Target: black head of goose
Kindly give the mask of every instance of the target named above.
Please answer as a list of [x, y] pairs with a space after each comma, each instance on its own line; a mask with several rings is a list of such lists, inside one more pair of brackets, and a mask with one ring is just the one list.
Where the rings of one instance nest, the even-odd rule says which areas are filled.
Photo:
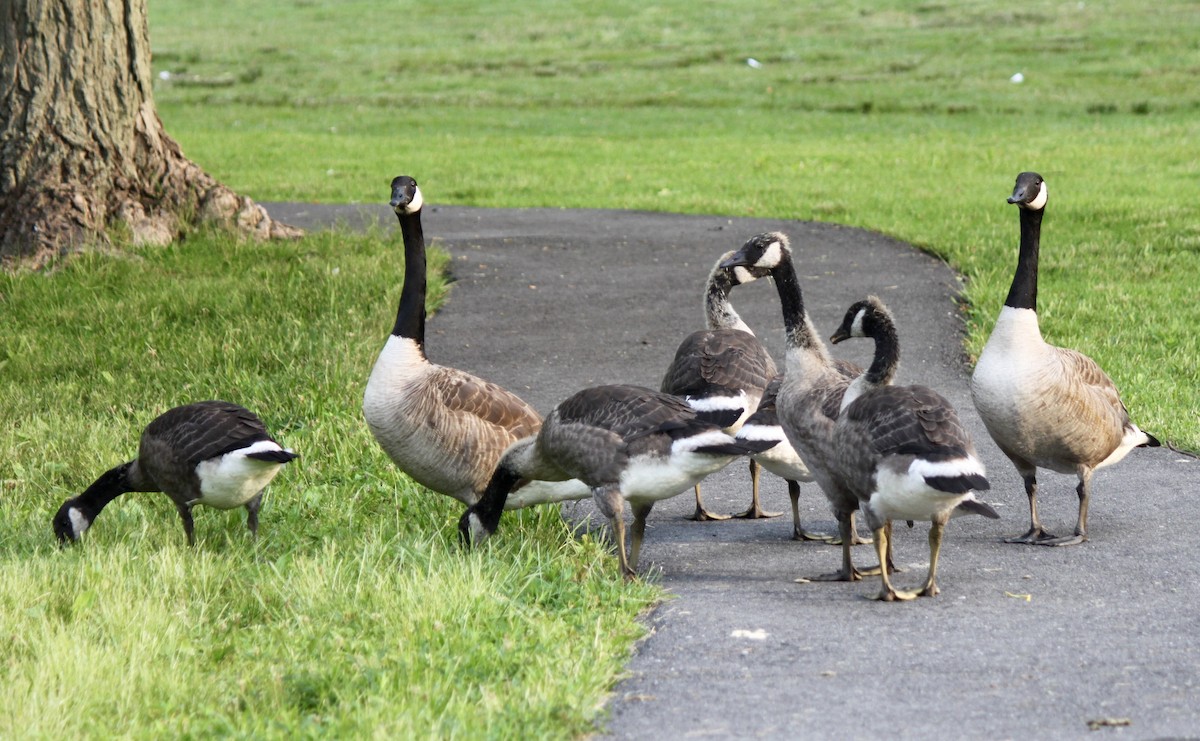
[[[424, 198], [415, 178], [400, 175], [392, 181], [390, 203], [400, 223], [405, 252], [405, 275], [394, 326], [372, 369], [364, 394], [363, 413], [373, 436], [396, 465], [419, 484], [469, 505], [478, 500], [502, 451], [516, 440], [538, 432], [542, 418], [530, 405], [504, 388], [463, 371], [429, 362], [425, 350], [426, 248], [421, 219]], [[590, 491], [575, 481], [550, 487], [534, 486], [524, 492], [523, 505], [586, 497]]]
[[837, 571], [812, 578], [819, 581], [853, 581], [874, 573], [877, 568], [857, 569], [853, 566], [850, 547], [861, 542], [854, 528], [854, 517], [859, 505], [858, 497], [836, 474], [836, 451], [832, 446], [832, 438], [844, 392], [861, 370], [852, 364], [833, 359], [806, 312], [788, 238], [781, 232], [768, 232], [752, 236], [735, 255], [723, 264], [730, 266], [756, 267], [770, 271], [780, 299], [785, 329], [786, 352], [784, 376], [776, 402], [777, 415], [783, 431], [827, 497], [839, 525], [839, 541], [842, 546], [842, 567]]
[[944, 526], [964, 500], [972, 500], [972, 512], [999, 517], [989, 505], [974, 498], [973, 492], [990, 488], [968, 432], [959, 420], [955, 409], [946, 399], [928, 387], [889, 385], [899, 365], [899, 343], [892, 315], [879, 299], [872, 296], [851, 306], [831, 340], [834, 344], [852, 337], [866, 337], [876, 341], [872, 366], [853, 383], [845, 395], [833, 437], [839, 477], [857, 494], [874, 535], [877, 553], [882, 561], [890, 544], [890, 520], [929, 519], [930, 566], [924, 586], [914, 593], [895, 590], [885, 569], [880, 572], [882, 587], [877, 599], [890, 601], [937, 594], [936, 574]]
[[[1037, 312], [1038, 268], [1041, 228], [1049, 191], [1043, 178], [1035, 172], [1020, 173], [1008, 202], [1018, 206], [1020, 230], [1018, 261], [1009, 293], [971, 378], [972, 399], [991, 437], [1021, 475], [1030, 507], [1030, 530], [1006, 542], [1059, 546], [1077, 544], [1087, 540], [1087, 518], [1092, 476], [1096, 469], [1119, 462], [1133, 447], [1158, 446], [1159, 441], [1133, 424], [1112, 380], [1094, 361], [1079, 352], [1047, 344], [1041, 336]], [[1074, 534], [1057, 538], [1042, 527], [1037, 510], [1037, 467], [1076, 475], [1079, 506]]]
[[250, 411], [238, 405], [222, 401], [204, 401], [173, 408], [151, 421], [142, 434], [137, 458], [113, 468], [103, 474], [81, 494], [64, 502], [52, 520], [53, 529], [60, 543], [65, 544], [78, 540], [110, 501], [127, 492], [164, 492], [172, 499], [181, 517], [189, 546], [194, 544], [193, 504], [202, 504], [220, 509], [245, 506], [248, 512], [247, 523], [252, 534], [256, 534], [263, 489], [285, 464], [299, 456], [274, 441], [260, 419]]
[[[760, 449], [756, 443], [736, 441], [721, 428], [729, 423], [728, 417], [714, 421], [701, 418], [691, 407], [673, 395], [635, 386], [613, 385], [586, 388], [563, 401], [549, 414], [538, 434], [517, 442], [504, 453], [481, 499], [464, 513], [458, 526], [465, 545], [479, 544], [496, 531], [509, 492], [521, 479], [550, 480], [579, 479], [589, 487], [597, 507], [608, 519], [615, 538], [622, 573], [627, 579], [635, 576], [646, 518], [655, 502], [682, 493], [709, 474], [727, 465], [734, 458]], [[632, 544], [627, 558], [625, 547], [624, 504], [628, 500], [634, 515]]]
[[[706, 282], [704, 305], [707, 328], [689, 334], [680, 344], [661, 382], [660, 390], [684, 399], [702, 418], [735, 412], [733, 421], [724, 429], [733, 434], [757, 406], [764, 390], [776, 373], [776, 367], [766, 348], [732, 306], [729, 296], [733, 288], [765, 276], [769, 272], [753, 267], [726, 267], [721, 264], [734, 254], [729, 251], [719, 259], [712, 269]], [[750, 468], [753, 495], [751, 507], [737, 516], [751, 519], [779, 516], [761, 509], [758, 493], [759, 466], [751, 459]], [[695, 512], [689, 518], [700, 521], [728, 519], [728, 515], [719, 515], [708, 511], [703, 505], [699, 483], [695, 488]]]

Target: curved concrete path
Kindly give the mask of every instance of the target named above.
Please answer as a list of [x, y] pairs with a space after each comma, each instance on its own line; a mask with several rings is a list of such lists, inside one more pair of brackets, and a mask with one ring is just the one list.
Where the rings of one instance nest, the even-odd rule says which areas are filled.
[[[641, 561], [674, 596], [647, 617], [651, 633], [634, 651], [627, 676], [616, 688], [601, 732], [616, 738], [1131, 738], [1200, 737], [1200, 612], [1197, 605], [1200, 471], [1195, 460], [1165, 448], [1136, 450], [1121, 464], [1096, 475], [1088, 544], [1058, 549], [1003, 544], [999, 538], [1025, 531], [1029, 512], [1019, 478], [986, 434], [969, 400], [956, 297], [959, 281], [945, 265], [898, 241], [861, 230], [803, 222], [609, 211], [426, 208], [425, 235], [451, 253], [456, 284], [444, 309], [429, 321], [428, 353], [435, 361], [467, 369], [517, 391], [544, 413], [565, 396], [587, 385], [622, 382], [656, 387], [682, 336], [703, 326], [700, 292], [714, 259], [758, 231], [782, 230], [791, 236], [807, 304], [820, 331], [829, 334], [850, 302], [874, 292], [897, 314], [904, 360], [898, 382], [930, 384], [952, 400], [974, 435], [994, 487], [988, 496], [1003, 519], [961, 518], [948, 527], [939, 574], [942, 595], [905, 604], [882, 604], [863, 599], [878, 588], [875, 580], [852, 584], [797, 584], [796, 577], [831, 571], [840, 563], [837, 547], [790, 541], [790, 516], [761, 521], [689, 522], [690, 494], [658, 504], [649, 520]], [[764, 280], [734, 292], [735, 306], [781, 360], [782, 324], [774, 287]], [[267, 204], [273, 216], [311, 229], [338, 221], [352, 227], [373, 219], [391, 225], [388, 208]], [[1076, 506], [1073, 477], [1042, 473], [1039, 499], [1043, 520], [1053, 531], [1073, 528]], [[737, 463], [705, 481], [706, 502], [713, 511], [737, 512], [750, 502], [746, 466]], [[926, 523], [896, 530], [897, 584], [918, 584], [927, 564]], [[805, 525], [834, 530], [826, 502], [815, 485], [804, 485], [801, 501]], [[789, 510], [784, 482], [764, 473], [764, 504], [774, 510]], [[839, 345], [837, 354], [863, 363], [872, 349], [865, 340]], [[567, 516], [587, 517], [590, 504], [568, 505]], [[859, 547], [857, 562], [874, 563], [870, 547]]]

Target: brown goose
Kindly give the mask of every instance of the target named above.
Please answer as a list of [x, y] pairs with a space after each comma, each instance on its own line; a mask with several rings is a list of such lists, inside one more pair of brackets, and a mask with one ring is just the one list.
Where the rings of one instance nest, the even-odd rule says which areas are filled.
[[285, 464], [298, 456], [273, 440], [262, 421], [250, 411], [238, 405], [222, 401], [204, 401], [173, 408], [151, 421], [142, 434], [137, 458], [107, 471], [80, 495], [64, 502], [53, 519], [53, 528], [60, 543], [76, 542], [111, 501], [127, 492], [164, 492], [172, 499], [180, 515], [189, 545], [194, 545], [194, 523], [190, 508], [197, 503], [225, 510], [245, 505], [248, 513], [247, 523], [252, 535], [256, 535], [263, 490]]
[[786, 337], [786, 367], [776, 404], [778, 417], [787, 438], [805, 462], [828, 499], [838, 523], [843, 555], [842, 568], [835, 572], [815, 577], [819, 581], [854, 581], [875, 573], [875, 568], [859, 571], [852, 564], [851, 546], [859, 541], [854, 531], [854, 514], [860, 505], [858, 497], [837, 474], [837, 463], [830, 443], [833, 426], [840, 412], [842, 398], [853, 379], [862, 372], [851, 364], [833, 361], [806, 312], [787, 237], [778, 231], [752, 236], [725, 265], [762, 268], [770, 271], [781, 301]]
[[[504, 453], [484, 494], [460, 519], [460, 534], [467, 547], [484, 541], [497, 529], [507, 495], [514, 485], [524, 479], [565, 480], [573, 477], [586, 483], [599, 510], [608, 518], [615, 537], [622, 574], [627, 578], [635, 576], [647, 516], [656, 501], [678, 495], [738, 456], [760, 449], [755, 443], [739, 443], [722, 430], [732, 412], [716, 420], [706, 420], [676, 396], [635, 386], [612, 385], [587, 388], [562, 401], [550, 414], [538, 434], [519, 441]], [[634, 513], [632, 546], [627, 558], [625, 550], [624, 502], [628, 501]]]
[[892, 315], [878, 298], [870, 297], [851, 306], [831, 340], [835, 344], [851, 337], [869, 337], [876, 343], [872, 365], [847, 388], [830, 440], [829, 460], [835, 463], [837, 477], [857, 495], [874, 535], [877, 555], [883, 563], [889, 556], [891, 529], [888, 525], [894, 519], [927, 519], [932, 523], [929, 535], [930, 565], [924, 585], [915, 592], [898, 591], [892, 586], [887, 570], [880, 570], [881, 590], [875, 599], [892, 601], [939, 594], [936, 577], [944, 527], [951, 517], [971, 512], [997, 519], [994, 509], [974, 497], [973, 491], [990, 487], [967, 430], [962, 426], [951, 403], [928, 387], [891, 385], [899, 364], [899, 343]]
[[[972, 399], [990, 435], [1021, 475], [1029, 502], [1031, 523], [1029, 531], [1006, 542], [1056, 546], [1079, 544], [1087, 540], [1087, 520], [1092, 475], [1096, 469], [1119, 462], [1133, 447], [1157, 447], [1160, 441], [1134, 425], [1112, 381], [1094, 361], [1079, 352], [1046, 344], [1040, 332], [1037, 313], [1037, 278], [1041, 224], [1048, 197], [1047, 186], [1039, 174], [1025, 171], [1018, 176], [1009, 203], [1018, 205], [1020, 217], [1020, 243], [1017, 267], [1008, 296], [971, 379]], [[1057, 537], [1043, 529], [1038, 516], [1036, 468], [1077, 475], [1078, 517], [1073, 535]]]
[[[530, 405], [504, 388], [460, 370], [431, 363], [425, 353], [426, 250], [421, 221], [423, 197], [415, 179], [401, 175], [393, 180], [390, 204], [399, 219], [405, 250], [405, 276], [394, 327], [375, 363], [364, 394], [363, 413], [375, 439], [398, 467], [421, 485], [470, 505], [478, 500], [502, 452], [515, 441], [538, 432], [542, 418]], [[586, 497], [590, 491], [575, 481], [556, 485], [537, 484], [522, 492], [521, 505]]]
[[[720, 257], [707, 278], [704, 303], [707, 329], [693, 332], [682, 341], [662, 380], [660, 391], [683, 398], [700, 416], [733, 411], [735, 417], [724, 431], [734, 434], [756, 408], [768, 383], [776, 374], [776, 367], [766, 348], [732, 306], [728, 296], [734, 287], [754, 281], [768, 273], [753, 268], [721, 266], [721, 262], [734, 254], [729, 252]], [[749, 464], [753, 493], [751, 507], [736, 516], [742, 518], [764, 518], [777, 516], [782, 513], [765, 512], [761, 507], [758, 492], [759, 464], [752, 459]], [[695, 512], [690, 518], [698, 521], [727, 519], [728, 515], [710, 513], [703, 505], [699, 482], [695, 487]]]

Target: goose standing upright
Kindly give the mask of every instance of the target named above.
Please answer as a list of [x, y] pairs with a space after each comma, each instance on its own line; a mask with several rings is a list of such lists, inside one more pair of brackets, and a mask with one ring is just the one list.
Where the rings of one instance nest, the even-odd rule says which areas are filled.
[[[392, 181], [390, 205], [399, 219], [405, 251], [405, 276], [394, 327], [373, 368], [364, 393], [363, 414], [376, 440], [397, 466], [421, 485], [470, 505], [478, 500], [502, 452], [515, 441], [538, 432], [542, 419], [530, 405], [504, 388], [460, 370], [431, 363], [425, 353], [426, 248], [421, 221], [423, 196], [415, 178], [400, 175]], [[576, 481], [554, 485], [538, 484], [522, 491], [524, 505], [586, 497], [590, 491]]]
[[[1040, 333], [1037, 312], [1038, 267], [1041, 225], [1049, 193], [1042, 177], [1033, 171], [1020, 173], [1008, 202], [1019, 207], [1020, 239], [1018, 262], [1008, 296], [971, 377], [972, 399], [991, 437], [1021, 475], [1029, 503], [1031, 524], [1028, 531], [1005, 542], [1058, 546], [1078, 544], [1087, 540], [1087, 519], [1092, 477], [1096, 469], [1119, 462], [1133, 447], [1157, 447], [1159, 441], [1132, 422], [1112, 380], [1092, 359], [1076, 351], [1047, 344]], [[1043, 529], [1038, 515], [1036, 468], [1077, 475], [1078, 516], [1074, 534], [1057, 537]]]
[[874, 535], [876, 550], [882, 564], [887, 559], [891, 543], [890, 521], [894, 519], [930, 519], [930, 565], [924, 586], [914, 593], [894, 589], [886, 569], [880, 570], [881, 590], [875, 599], [892, 601], [939, 594], [936, 577], [944, 526], [953, 515], [972, 512], [994, 518], [999, 517], [989, 505], [975, 499], [973, 491], [989, 489], [982, 463], [978, 460], [971, 440], [951, 403], [928, 387], [891, 385], [899, 364], [899, 343], [892, 315], [878, 298], [872, 296], [851, 306], [831, 340], [835, 344], [851, 337], [868, 337], [876, 342], [872, 366], [850, 384], [842, 399], [841, 409], [831, 437], [830, 458], [835, 464], [837, 477], [857, 495]]
[[[734, 254], [728, 251], [717, 261], [706, 282], [704, 305], [707, 328], [691, 333], [680, 344], [673, 360], [664, 375], [660, 390], [684, 399], [702, 417], [714, 413], [736, 412], [735, 419], [724, 428], [727, 433], [734, 434], [755, 410], [767, 385], [776, 374], [776, 367], [766, 348], [732, 306], [728, 296], [734, 287], [751, 282], [768, 274], [755, 268], [737, 267], [722, 267], [721, 263]], [[782, 514], [762, 510], [759, 498], [759, 464], [752, 458], [749, 464], [752, 486], [752, 506], [736, 517], [752, 519], [774, 517]], [[689, 518], [699, 521], [728, 519], [728, 515], [710, 513], [703, 505], [699, 482], [695, 487], [695, 513]]]
[[857, 495], [837, 473], [836, 451], [832, 447], [833, 428], [840, 413], [842, 397], [853, 380], [861, 371], [851, 364], [833, 361], [806, 312], [787, 237], [778, 231], [752, 236], [735, 255], [723, 264], [729, 267], [757, 267], [771, 271], [780, 300], [786, 335], [786, 365], [776, 404], [779, 421], [789, 441], [806, 464], [828, 499], [838, 524], [843, 556], [841, 569], [814, 578], [821, 581], [856, 581], [875, 572], [875, 568], [860, 570], [852, 565], [851, 546], [859, 541], [855, 534], [854, 515], [860, 505]]
[[[734, 412], [726, 411], [716, 420], [706, 420], [676, 396], [635, 386], [611, 385], [587, 388], [562, 401], [548, 416], [538, 434], [517, 442], [504, 453], [481, 499], [464, 513], [458, 526], [465, 545], [480, 543], [496, 531], [508, 493], [516, 483], [524, 479], [545, 480], [580, 479], [590, 488], [597, 507], [608, 518], [616, 543], [621, 572], [627, 579], [635, 576], [647, 516], [656, 501], [682, 493], [709, 474], [727, 465], [733, 458], [759, 449], [755, 443], [739, 443], [722, 430]], [[625, 545], [626, 535], [623, 512], [625, 500], [630, 503], [634, 515], [632, 544], [627, 558]]]
[[164, 492], [172, 499], [181, 518], [189, 546], [194, 545], [194, 525], [191, 509], [196, 503], [226, 510], [245, 505], [249, 531], [256, 536], [263, 490], [285, 464], [299, 456], [282, 448], [270, 435], [262, 421], [246, 408], [225, 401], [205, 401], [172, 408], [149, 423], [141, 435], [138, 457], [105, 472], [81, 494], [63, 503], [51, 522], [60, 544], [77, 541], [111, 501], [127, 492]]

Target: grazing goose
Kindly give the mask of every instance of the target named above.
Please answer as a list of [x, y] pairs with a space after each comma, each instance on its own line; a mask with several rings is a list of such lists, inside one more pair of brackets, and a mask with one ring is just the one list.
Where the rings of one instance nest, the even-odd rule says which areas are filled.
[[[531, 406], [504, 388], [457, 369], [433, 364], [425, 356], [426, 250], [421, 221], [423, 198], [416, 181], [406, 175], [393, 179], [390, 204], [399, 219], [405, 249], [405, 276], [394, 327], [375, 363], [364, 394], [363, 414], [376, 440], [397, 466], [421, 485], [470, 505], [478, 500], [502, 452], [515, 441], [538, 432], [542, 418]], [[521, 505], [587, 497], [589, 490], [576, 481], [552, 486], [539, 484], [522, 491]]]
[[841, 410], [832, 434], [832, 453], [839, 477], [858, 497], [874, 535], [876, 551], [882, 563], [889, 557], [891, 519], [930, 519], [930, 565], [924, 586], [914, 593], [895, 590], [886, 569], [880, 570], [881, 590], [875, 599], [892, 601], [939, 594], [936, 575], [944, 525], [954, 515], [972, 512], [995, 518], [999, 517], [989, 505], [974, 498], [973, 490], [989, 489], [982, 463], [978, 460], [971, 440], [949, 401], [925, 386], [891, 386], [899, 361], [899, 342], [891, 314], [879, 299], [872, 296], [851, 306], [831, 340], [835, 344], [851, 337], [868, 337], [875, 341], [875, 354], [870, 368], [851, 383], [842, 400]]
[[787, 438], [804, 461], [829, 501], [838, 523], [843, 555], [841, 570], [814, 578], [821, 581], [854, 581], [875, 573], [875, 569], [858, 570], [852, 565], [851, 546], [858, 542], [853, 519], [860, 503], [857, 495], [837, 474], [837, 457], [832, 445], [832, 433], [841, 408], [841, 400], [853, 378], [862, 373], [854, 365], [833, 361], [806, 312], [787, 237], [778, 231], [752, 236], [735, 255], [723, 264], [727, 266], [759, 267], [770, 271], [780, 298], [786, 334], [786, 366], [776, 403], [778, 418]]
[[[707, 329], [693, 332], [682, 341], [662, 380], [660, 390], [684, 399], [702, 417], [714, 413], [736, 412], [736, 417], [724, 430], [730, 434], [734, 434], [756, 408], [764, 390], [776, 373], [776, 367], [766, 348], [732, 306], [728, 296], [735, 286], [751, 282], [766, 275], [765, 271], [742, 267], [722, 267], [721, 263], [734, 254], [729, 252], [720, 257], [707, 278], [704, 303]], [[736, 516], [742, 518], [763, 518], [779, 516], [761, 508], [758, 492], [759, 464], [752, 459], [749, 464], [753, 495], [751, 507]], [[699, 482], [695, 487], [695, 513], [689, 518], [699, 521], [728, 519], [728, 515], [710, 513], [703, 505]]]
[[152, 421], [142, 434], [137, 458], [113, 468], [102, 475], [80, 495], [64, 502], [53, 519], [53, 529], [60, 543], [76, 542], [111, 500], [127, 492], [164, 492], [173, 500], [181, 518], [189, 546], [194, 545], [194, 525], [190, 508], [197, 503], [225, 510], [245, 505], [248, 512], [247, 523], [252, 534], [256, 535], [263, 490], [284, 464], [299, 456], [274, 441], [260, 419], [250, 411], [238, 405], [222, 401], [203, 401], [171, 409]]
[[[465, 545], [480, 543], [496, 531], [508, 492], [522, 479], [557, 480], [577, 478], [590, 487], [597, 508], [608, 518], [616, 543], [621, 572], [628, 579], [635, 575], [647, 516], [655, 502], [684, 492], [707, 475], [727, 465], [735, 457], [760, 449], [755, 443], [739, 443], [722, 430], [736, 412], [728, 411], [714, 421], [701, 418], [692, 408], [675, 396], [637, 386], [612, 385], [587, 388], [562, 401], [548, 416], [538, 434], [515, 443], [504, 453], [481, 499], [463, 514], [458, 528]], [[632, 546], [626, 557], [624, 502], [629, 501], [634, 515]]]
[[[777, 374], [766, 388], [756, 410], [735, 433], [735, 439], [740, 440], [771, 442], [772, 446], [761, 452], [752, 454], [750, 458], [768, 471], [786, 480], [793, 516], [793, 540], [831, 541], [833, 536], [804, 530], [799, 513], [800, 482], [811, 482], [815, 480], [811, 472], [784, 434], [778, 420], [776, 401], [784, 374]], [[752, 475], [752, 487], [757, 501], [758, 477]]]
[[[990, 435], [1022, 476], [1029, 503], [1031, 522], [1029, 531], [1005, 542], [1057, 546], [1078, 544], [1087, 540], [1087, 518], [1092, 476], [1096, 469], [1119, 462], [1133, 447], [1158, 447], [1159, 441], [1133, 423], [1112, 381], [1094, 361], [1079, 352], [1046, 344], [1041, 335], [1037, 315], [1037, 278], [1041, 224], [1048, 197], [1045, 181], [1035, 172], [1022, 172], [1007, 202], [1018, 205], [1020, 218], [1020, 247], [1015, 275], [1003, 307], [970, 381], [973, 401]], [[1056, 537], [1043, 529], [1038, 516], [1036, 468], [1077, 475], [1078, 517], [1073, 536]]]

